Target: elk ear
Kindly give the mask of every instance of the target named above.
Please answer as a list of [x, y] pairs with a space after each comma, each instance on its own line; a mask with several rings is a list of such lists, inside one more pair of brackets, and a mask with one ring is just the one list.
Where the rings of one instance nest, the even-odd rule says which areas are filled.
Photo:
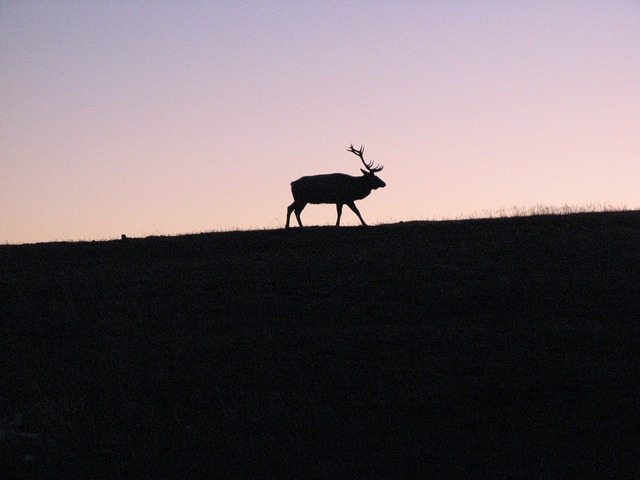
[[370, 172], [363, 170], [365, 169], [360, 169], [363, 174], [366, 175], [370, 174]]

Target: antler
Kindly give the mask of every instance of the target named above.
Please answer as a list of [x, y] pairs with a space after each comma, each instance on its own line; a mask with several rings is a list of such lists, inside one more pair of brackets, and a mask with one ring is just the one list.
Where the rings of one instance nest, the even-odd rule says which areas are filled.
[[352, 144], [351, 144], [349, 149], [346, 151], [356, 154], [361, 160], [366, 169], [371, 173], [375, 173], [380, 171], [385, 167], [382, 165], [378, 165], [375, 167], [373, 167], [373, 161], [369, 162], [365, 162], [363, 155], [364, 151], [364, 147], [362, 144], [360, 150], [356, 150]]

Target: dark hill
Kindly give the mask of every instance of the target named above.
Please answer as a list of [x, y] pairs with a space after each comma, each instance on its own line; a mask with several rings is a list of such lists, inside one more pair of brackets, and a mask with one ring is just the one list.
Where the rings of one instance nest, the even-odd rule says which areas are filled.
[[[411, 478], [420, 473], [434, 477], [541, 478], [638, 478], [640, 434], [640, 212], [612, 212], [448, 222], [413, 222], [365, 228], [313, 228], [0, 247], [1, 382], [0, 387], [0, 470], [11, 476], [95, 478]], [[18, 436], [25, 432], [42, 434], [36, 441]], [[19, 413], [23, 422], [10, 421]]]

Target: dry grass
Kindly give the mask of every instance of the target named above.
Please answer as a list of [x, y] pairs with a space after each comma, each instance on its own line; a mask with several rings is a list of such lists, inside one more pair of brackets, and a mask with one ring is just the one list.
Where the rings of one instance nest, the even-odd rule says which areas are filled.
[[604, 203], [592, 203], [580, 205], [570, 205], [566, 204], [561, 206], [554, 205], [540, 204], [522, 207], [516, 205], [509, 207], [503, 207], [493, 210], [490, 209], [457, 216], [455, 220], [496, 218], [507, 218], [548, 215], [567, 215], [579, 213], [591, 213], [620, 212], [629, 211], [628, 207]]

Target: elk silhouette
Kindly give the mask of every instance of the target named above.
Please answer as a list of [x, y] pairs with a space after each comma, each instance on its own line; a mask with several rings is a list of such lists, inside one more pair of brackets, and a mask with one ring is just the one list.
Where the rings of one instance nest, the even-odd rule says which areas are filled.
[[289, 227], [291, 213], [295, 211], [296, 218], [300, 227], [304, 226], [299, 215], [308, 203], [315, 204], [335, 204], [337, 209], [337, 217], [336, 226], [339, 226], [343, 206], [347, 205], [359, 218], [364, 227], [366, 224], [354, 202], [368, 196], [372, 190], [386, 186], [385, 182], [374, 174], [384, 169], [381, 165], [374, 167], [372, 162], [365, 162], [363, 157], [364, 151], [364, 145], [357, 151], [352, 144], [347, 150], [360, 158], [366, 170], [361, 168], [362, 176], [354, 176], [338, 173], [300, 177], [291, 183], [291, 189], [294, 201], [287, 209], [287, 218], [285, 228]]

